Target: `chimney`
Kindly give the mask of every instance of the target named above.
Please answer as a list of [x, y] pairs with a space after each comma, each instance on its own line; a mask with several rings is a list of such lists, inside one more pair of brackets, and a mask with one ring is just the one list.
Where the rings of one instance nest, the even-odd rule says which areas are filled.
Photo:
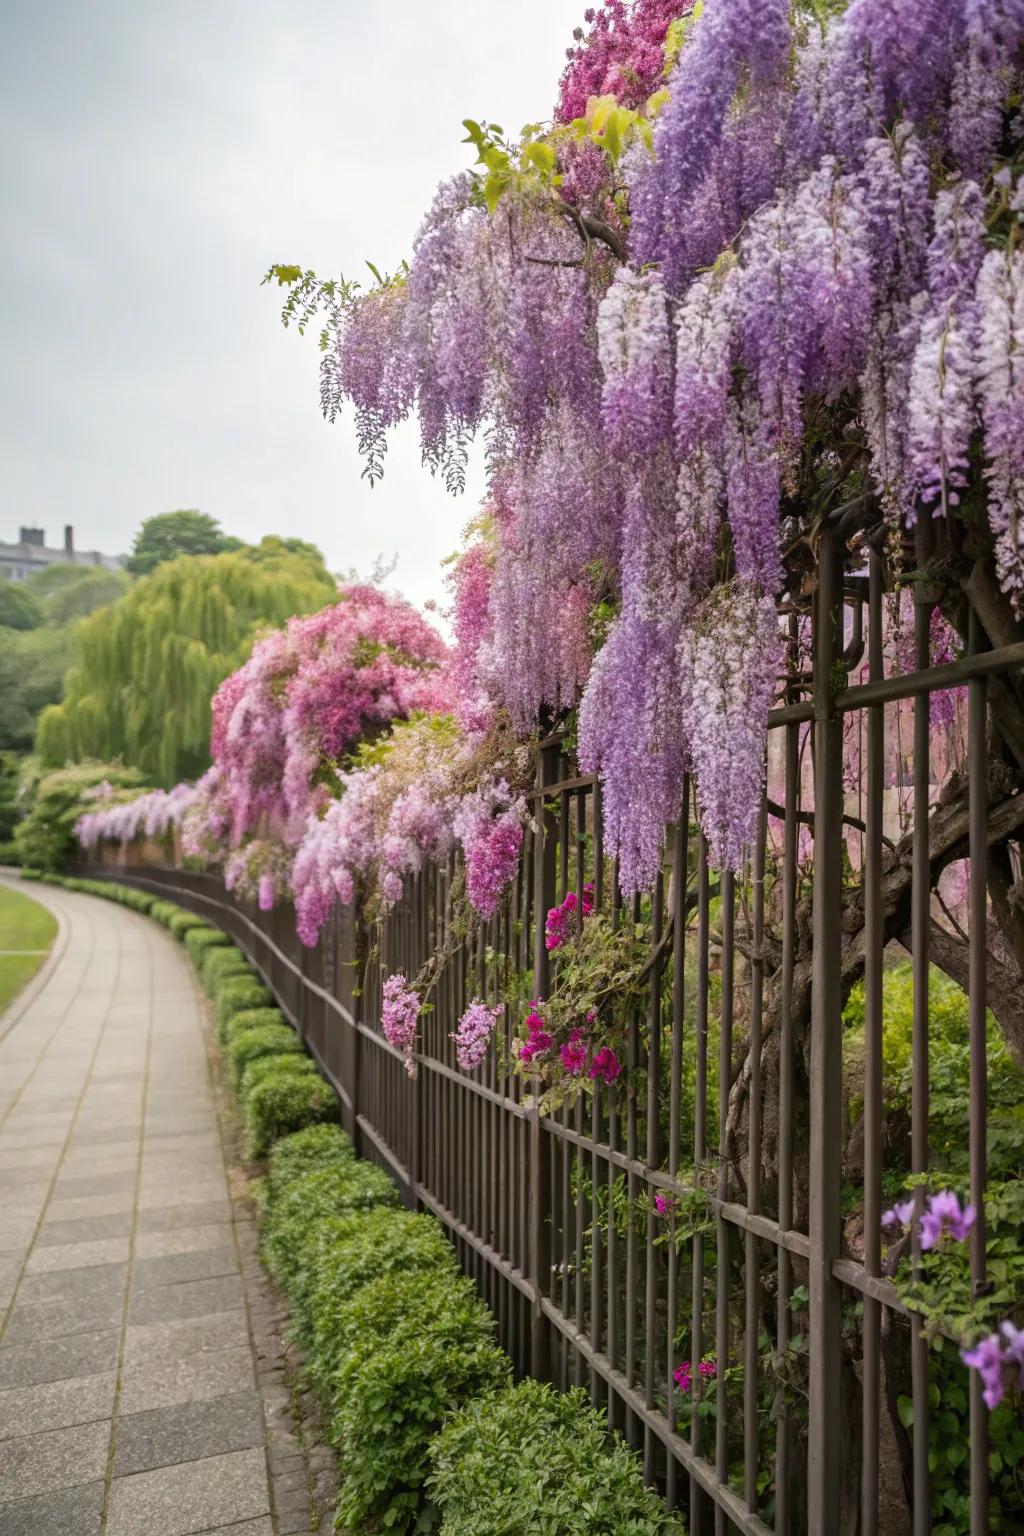
[[73, 525], [65, 525], [64, 532], [64, 546], [65, 554], [70, 557], [74, 555], [73, 529]]
[[20, 531], [20, 542], [33, 547], [40, 547], [44, 546], [45, 540], [45, 535], [43, 530], [38, 528], [21, 526]]

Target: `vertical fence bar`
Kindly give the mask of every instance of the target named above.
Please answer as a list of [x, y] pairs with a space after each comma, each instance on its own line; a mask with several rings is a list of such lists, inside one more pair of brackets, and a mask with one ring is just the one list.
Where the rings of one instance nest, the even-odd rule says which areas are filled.
[[[671, 1176], [678, 1177], [682, 1133], [681, 1120], [685, 1008], [685, 977], [689, 819], [689, 778], [684, 780], [682, 807], [674, 844], [672, 900], [673, 950], [672, 1005], [668, 1147], [668, 1170]], [[671, 1214], [669, 1222], [666, 1339], [667, 1420], [670, 1429], [675, 1431], [677, 1401], [673, 1380], [675, 1364], [675, 1340], [678, 1323], [678, 1252], [676, 1240], [676, 1216]], [[668, 1457], [666, 1494], [669, 1507], [675, 1509], [678, 1503], [676, 1458], [670, 1452]]]
[[[704, 1187], [707, 1152], [707, 1121], [706, 1117], [708, 1028], [710, 895], [706, 840], [702, 831], [698, 841], [697, 867], [698, 883], [698, 968], [695, 1025], [694, 1178]], [[699, 1362], [703, 1354], [703, 1320], [705, 1272], [704, 1233], [697, 1230], [692, 1239], [691, 1363]], [[704, 1528], [704, 1498], [699, 1482], [690, 1476], [690, 1536], [702, 1536]], [[702, 1391], [699, 1371], [694, 1383], [695, 1397], [691, 1420], [691, 1448], [694, 1455], [703, 1455], [703, 1422], [696, 1405]]]
[[[970, 1199], [975, 1211], [975, 1222], [970, 1234], [971, 1279], [975, 1300], [984, 1293], [987, 1277], [985, 1203], [987, 1176], [987, 1042], [986, 1037], [987, 959], [986, 933], [988, 858], [987, 833], [987, 683], [982, 677], [968, 683], [968, 782], [969, 804], [969, 984], [968, 988], [970, 1065], [969, 1136]], [[988, 1417], [980, 1372], [971, 1370], [969, 1384], [970, 1470], [970, 1536], [982, 1536], [989, 1530], [988, 1495], [989, 1472]], [[981, 650], [982, 628], [972, 607], [970, 618], [970, 650]]]
[[[549, 1331], [540, 1302], [550, 1281], [551, 1191], [544, 1155], [544, 1139], [538, 1103], [542, 1085], [538, 1078], [534, 1084], [535, 1097], [529, 1120], [529, 1167], [530, 1189], [529, 1260], [532, 1294], [530, 1337], [530, 1369], [534, 1376], [545, 1380], [549, 1373]], [[545, 807], [545, 788], [553, 779], [553, 748], [543, 747], [538, 755], [535, 818], [533, 917], [533, 963], [535, 996], [543, 997], [547, 995], [549, 978], [548, 954], [545, 943], [545, 913], [554, 905], [557, 849], [553, 814]]]
[[[734, 966], [735, 876], [731, 870], [724, 870], [721, 877], [721, 999], [719, 1057], [719, 1133], [717, 1195], [720, 1202], [729, 1201], [731, 1188], [728, 1135], [728, 1108], [731, 1079], [734, 996]], [[716, 1221], [716, 1473], [720, 1483], [727, 1483], [729, 1468], [728, 1370], [730, 1351], [730, 1295], [731, 1225], [719, 1211]], [[715, 1502], [715, 1536], [727, 1536], [727, 1521], [724, 1508]], [[697, 1356], [691, 1364], [698, 1377], [700, 1360]]]
[[[761, 1065], [764, 974], [764, 899], [766, 824], [766, 806], [763, 802], [759, 819], [753, 866], [750, 1030], [749, 1143], [747, 1186], [747, 1210], [752, 1216], [760, 1213], [761, 1140], [762, 1134]], [[761, 1292], [757, 1239], [751, 1231], [745, 1234], [745, 1275], [746, 1299], [744, 1350], [744, 1496], [749, 1509], [755, 1510], [758, 1504], [757, 1485], [759, 1457], [758, 1392], [758, 1350]]]
[[[881, 1274], [881, 1203], [883, 992], [884, 921], [881, 892], [884, 764], [884, 705], [874, 705], [867, 710], [867, 783], [866, 830], [862, 876], [865, 906], [864, 1145], [864, 1267], [869, 1276]], [[879, 1469], [881, 1378], [881, 1303], [866, 1295], [863, 1304], [862, 1345], [862, 1390], [863, 1394], [861, 1492], [862, 1536], [877, 1536], [879, 1509]], [[883, 573], [881, 553], [874, 546], [869, 553], [868, 665], [870, 681], [881, 679], [883, 662]]]
[[[929, 827], [930, 753], [930, 699], [927, 691], [915, 697], [913, 707], [913, 827], [911, 922], [913, 997], [911, 1064], [911, 1171], [916, 1174], [927, 1173], [929, 1155], [929, 1056], [929, 933], [931, 906]], [[913, 1497], [912, 1514], [914, 1536], [928, 1536], [932, 1527], [929, 1455], [929, 1347], [922, 1326], [911, 1316], [911, 1372], [913, 1411], [912, 1440]], [[930, 658], [931, 601], [924, 586], [917, 586], [914, 604], [916, 668], [927, 669]], [[916, 543], [920, 577], [930, 545], [929, 518], [918, 521]], [[915, 1220], [912, 1235], [912, 1252], [916, 1277], [922, 1276], [919, 1220]], [[920, 1216], [926, 1191], [919, 1186], [915, 1191], [915, 1214]]]
[[842, 723], [833, 705], [834, 668], [842, 649], [842, 614], [839, 559], [833, 530], [824, 528], [819, 546], [815, 622], [814, 709], [815, 752], [813, 929], [810, 1102], [808, 1528], [814, 1536], [828, 1536], [839, 1530], [841, 1361], [840, 1290], [832, 1269], [839, 1250], [840, 1222], [841, 1137], [837, 1136], [842, 1105], [841, 975]]
[[[660, 1161], [659, 1112], [661, 1041], [661, 966], [656, 962], [651, 974], [648, 1022], [646, 1129], [646, 1160], [648, 1168], [655, 1169]], [[648, 1190], [645, 1263], [646, 1272], [644, 1334], [645, 1366], [645, 1405], [649, 1411], [654, 1408], [656, 1369], [657, 1281], [655, 1261], [655, 1240], [658, 1234], [657, 1218], [650, 1190]], [[654, 892], [652, 941], [657, 955], [662, 935], [663, 909], [663, 875], [659, 872]], [[644, 1477], [648, 1484], [653, 1483], [655, 1472], [654, 1460], [655, 1442], [651, 1426], [646, 1424], [644, 1436]]]

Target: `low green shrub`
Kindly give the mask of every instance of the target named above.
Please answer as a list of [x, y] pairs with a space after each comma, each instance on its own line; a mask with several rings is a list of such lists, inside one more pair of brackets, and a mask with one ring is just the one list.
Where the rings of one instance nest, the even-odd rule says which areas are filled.
[[[295, 1031], [284, 1024], [273, 1024], [246, 1029], [233, 1027], [224, 1052], [229, 1064], [232, 1083], [236, 1093], [240, 1087], [245, 1069], [252, 1062], [263, 1057], [303, 1054], [303, 1047]], [[239, 1015], [235, 1015], [233, 1022], [238, 1019]]]
[[342, 1361], [346, 1344], [345, 1321], [348, 1306], [364, 1286], [384, 1277], [414, 1275], [428, 1288], [437, 1276], [457, 1277], [458, 1267], [455, 1254], [434, 1217], [379, 1206], [360, 1216], [350, 1230], [327, 1231], [317, 1250], [305, 1245], [303, 1275], [313, 1275], [307, 1334], [310, 1376], [316, 1385], [327, 1391]]
[[185, 947], [196, 970], [201, 973], [203, 957], [210, 950], [230, 946], [230, 940], [227, 934], [217, 928], [206, 925], [191, 927], [184, 935]]
[[229, 978], [245, 977], [253, 981], [259, 981], [257, 973], [240, 950], [232, 946], [208, 949], [201, 958], [200, 977], [204, 989], [210, 997], [215, 997], [221, 982]]
[[216, 990], [215, 1014], [218, 1039], [224, 1043], [231, 1018], [244, 1010], [268, 1006], [271, 1001], [271, 994], [265, 986], [244, 976], [229, 976], [222, 979]]
[[567, 1536], [654, 1536], [658, 1533], [681, 1533], [682, 1527], [654, 1491], [645, 1488], [637, 1458], [619, 1437], [610, 1437], [604, 1415], [591, 1407], [586, 1393], [578, 1389], [561, 1396], [547, 1385], [530, 1379], [465, 1404], [445, 1422], [431, 1449], [432, 1471], [427, 1485], [443, 1516], [439, 1536], [506, 1536], [510, 1532]]
[[355, 1161], [354, 1149], [350, 1139], [338, 1124], [325, 1123], [306, 1128], [278, 1142], [269, 1155], [266, 1182], [268, 1209], [299, 1178], [310, 1172], [324, 1168], [348, 1166]]
[[225, 1035], [225, 1048], [229, 1045], [234, 1036], [242, 1031], [271, 1026], [287, 1027], [287, 1022], [282, 1011], [274, 1006], [267, 1006], [243, 1010], [232, 1015], [227, 1024]]
[[165, 926], [169, 926], [171, 920], [180, 909], [174, 904], [158, 898], [150, 909], [150, 916]]
[[168, 925], [173, 937], [180, 941], [184, 940], [186, 933], [194, 929], [201, 929], [207, 927], [204, 919], [193, 913], [180, 908], [170, 920]]
[[21, 862], [21, 853], [17, 844], [12, 840], [0, 841], [0, 864], [10, 866], [18, 866]]
[[32, 882], [41, 882], [43, 878], [43, 874], [40, 869], [23, 865], [20, 874], [20, 879]]
[[270, 1270], [290, 1294], [297, 1273], [312, 1273], [318, 1260], [312, 1250], [321, 1248], [325, 1236], [342, 1242], [345, 1234], [327, 1233], [327, 1223], [381, 1206], [393, 1208], [399, 1203], [396, 1187], [384, 1171], [372, 1163], [354, 1159], [328, 1162], [297, 1175], [280, 1191], [273, 1173], [262, 1248]]
[[494, 1341], [494, 1321], [469, 1277], [442, 1272], [389, 1274], [366, 1285], [335, 1313], [340, 1362], [332, 1380], [332, 1412], [329, 1435], [339, 1454], [342, 1481], [337, 1513], [338, 1524], [351, 1529], [406, 1527], [420, 1509], [429, 1468], [429, 1446], [446, 1415], [477, 1394], [505, 1386], [512, 1372], [509, 1359]]
[[250, 1090], [280, 1072], [289, 1072], [309, 1076], [318, 1076], [316, 1065], [306, 1054], [277, 1057], [270, 1056], [257, 1058], [247, 1066], [243, 1075], [238, 1096], [239, 1102], [243, 1104]]
[[339, 1104], [334, 1092], [315, 1070], [307, 1074], [300, 1074], [286, 1067], [295, 1058], [284, 1056], [264, 1058], [273, 1069], [261, 1081], [243, 1080], [242, 1117], [246, 1130], [247, 1151], [251, 1158], [260, 1158], [266, 1155], [274, 1141], [287, 1134], [318, 1122], [338, 1120]]

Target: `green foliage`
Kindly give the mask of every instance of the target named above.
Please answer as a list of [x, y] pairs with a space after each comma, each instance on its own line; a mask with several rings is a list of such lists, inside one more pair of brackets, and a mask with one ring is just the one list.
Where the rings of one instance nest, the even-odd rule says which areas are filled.
[[286, 1025], [273, 1024], [244, 1029], [233, 1028], [225, 1052], [230, 1068], [231, 1079], [236, 1092], [240, 1088], [245, 1070], [250, 1063], [262, 1057], [301, 1054], [303, 1047], [295, 1031]]
[[327, 1123], [309, 1127], [278, 1142], [270, 1153], [266, 1177], [267, 1209], [272, 1209], [275, 1203], [295, 1181], [309, 1172], [324, 1168], [346, 1166], [353, 1162], [355, 1155], [351, 1141], [339, 1125]]
[[243, 976], [229, 976], [222, 979], [216, 990], [215, 1010], [217, 1035], [221, 1043], [225, 1042], [231, 1018], [244, 1010], [266, 1007], [271, 1001], [271, 993], [264, 985]]
[[32, 748], [38, 715], [47, 706], [58, 703], [62, 697], [64, 676], [71, 659], [71, 637], [67, 631], [44, 627], [22, 632], [0, 627], [0, 748], [25, 752]]
[[369, 1162], [338, 1157], [336, 1153], [326, 1153], [319, 1165], [308, 1159], [310, 1166], [294, 1174], [281, 1189], [278, 1173], [272, 1175], [268, 1201], [268, 1221], [264, 1236], [264, 1253], [271, 1271], [288, 1290], [302, 1271], [311, 1273], [318, 1268], [312, 1260], [312, 1249], [320, 1244], [325, 1224], [382, 1206], [390, 1208], [397, 1206], [397, 1190], [384, 1171]]
[[336, 1120], [339, 1114], [339, 1103], [334, 1091], [314, 1070], [309, 1073], [297, 1071], [288, 1064], [294, 1059], [286, 1055], [261, 1058], [266, 1064], [266, 1074], [259, 1080], [254, 1080], [251, 1074], [259, 1062], [253, 1062], [243, 1079], [241, 1099], [242, 1117], [246, 1132], [247, 1149], [250, 1157], [260, 1158], [266, 1155], [273, 1143], [281, 1137], [315, 1123]]
[[385, 1528], [405, 1529], [421, 1508], [429, 1464], [430, 1443], [445, 1416], [471, 1396], [503, 1386], [510, 1377], [510, 1362], [493, 1340], [493, 1320], [468, 1277], [444, 1273], [422, 1273], [388, 1274], [369, 1283], [337, 1311], [337, 1328], [344, 1341], [334, 1383], [330, 1436], [339, 1453], [342, 1483], [338, 1506], [338, 1522], [358, 1531], [373, 1519]]
[[232, 1015], [227, 1025], [224, 1045], [228, 1046], [237, 1033], [248, 1030], [271, 1027], [284, 1027], [286, 1023], [285, 1017], [281, 1010], [273, 1006], [267, 1006], [249, 1009], [245, 1009]]
[[442, 1513], [441, 1536], [550, 1536], [650, 1536], [683, 1530], [677, 1519], [668, 1513], [656, 1492], [645, 1488], [638, 1459], [618, 1436], [610, 1437], [604, 1415], [594, 1410], [582, 1389], [559, 1395], [549, 1386], [530, 1379], [471, 1402], [448, 1419], [433, 1444], [430, 1490]]
[[44, 623], [61, 629], [118, 600], [130, 587], [131, 579], [126, 572], [98, 567], [72, 567], [79, 574], [79, 579], [56, 589], [43, 603]]
[[142, 785], [141, 775], [135, 770], [113, 763], [88, 761], [43, 775], [34, 786], [26, 816], [16, 825], [15, 838], [22, 863], [45, 870], [60, 870], [70, 862], [77, 850], [74, 834], [75, 823], [90, 804], [83, 797], [86, 791], [106, 782], [117, 788], [134, 788]]
[[204, 919], [193, 913], [185, 910], [181, 910], [175, 914], [168, 924], [172, 936], [183, 943], [186, 935], [193, 930], [205, 929], [206, 925]]
[[151, 908], [150, 915], [165, 926], [169, 926], [170, 922], [181, 909], [173, 903], [163, 900], [156, 900]]
[[201, 971], [203, 959], [208, 950], [229, 947], [231, 942], [227, 934], [216, 928], [204, 924], [188, 930], [184, 936], [185, 947], [196, 970]]
[[258, 981], [258, 975], [243, 953], [232, 945], [208, 948], [200, 959], [200, 978], [204, 988], [208, 995], [215, 997], [220, 984], [229, 977], [237, 978], [244, 977], [253, 981]]
[[136, 576], [147, 576], [159, 565], [182, 556], [216, 555], [238, 549], [242, 541], [224, 534], [217, 519], [190, 508], [158, 514], [144, 520], [135, 536], [131, 553], [125, 562], [126, 569]]
[[198, 777], [209, 764], [210, 698], [223, 679], [246, 659], [260, 627], [281, 626], [291, 614], [312, 612], [335, 597], [335, 585], [325, 568], [306, 555], [292, 553], [278, 540], [266, 540], [258, 548], [217, 555], [177, 558], [138, 580], [119, 602], [81, 621], [73, 630], [73, 663], [66, 676], [64, 702], [46, 709], [38, 722], [37, 749], [47, 766], [92, 757], [119, 758], [139, 768], [150, 782], [168, 787], [182, 779]]
[[0, 752], [0, 840], [6, 841], [11, 839], [15, 826], [21, 815], [21, 808], [19, 804], [20, 773], [18, 758], [11, 752]]
[[44, 618], [42, 606], [37, 597], [21, 583], [0, 579], [0, 626], [21, 631], [35, 629], [43, 623]]

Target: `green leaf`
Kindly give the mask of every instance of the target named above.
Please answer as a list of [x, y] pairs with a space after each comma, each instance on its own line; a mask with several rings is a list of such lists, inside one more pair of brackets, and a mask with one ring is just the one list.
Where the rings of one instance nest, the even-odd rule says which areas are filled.
[[914, 1418], [914, 1409], [912, 1399], [904, 1395], [900, 1395], [897, 1400], [897, 1408], [899, 1419], [904, 1428], [911, 1428]]

